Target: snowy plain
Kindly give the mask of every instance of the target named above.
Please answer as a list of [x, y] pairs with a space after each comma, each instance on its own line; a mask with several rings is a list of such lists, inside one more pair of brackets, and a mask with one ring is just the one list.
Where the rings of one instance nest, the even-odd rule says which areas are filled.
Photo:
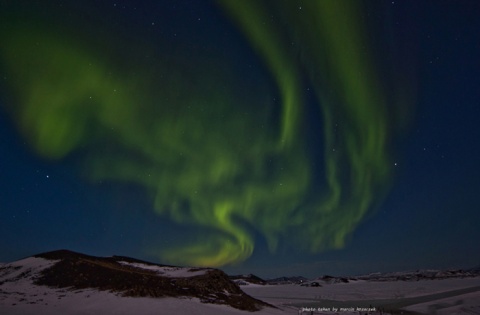
[[[323, 285], [319, 287], [304, 287], [292, 284], [284, 285], [248, 285], [241, 288], [248, 294], [271, 304], [276, 305], [289, 306], [290, 309], [309, 309], [330, 308], [330, 311], [323, 311], [313, 312], [313, 314], [361, 314], [357, 311], [340, 311], [341, 308], [348, 309], [360, 307], [367, 308], [371, 305], [377, 307], [377, 312], [371, 314], [379, 314], [383, 306], [393, 305], [404, 310], [424, 314], [450, 314], [480, 314], [480, 277], [475, 278], [432, 280], [380, 282], [362, 281], [353, 281], [349, 283], [340, 283]], [[339, 310], [334, 313], [333, 308]]]

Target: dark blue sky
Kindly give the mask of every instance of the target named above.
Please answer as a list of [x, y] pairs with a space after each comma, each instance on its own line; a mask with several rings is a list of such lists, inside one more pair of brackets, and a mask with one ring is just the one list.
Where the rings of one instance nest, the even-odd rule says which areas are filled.
[[[393, 171], [390, 187], [383, 200], [353, 229], [342, 249], [330, 249], [314, 254], [289, 246], [281, 246], [272, 254], [260, 228], [249, 230], [256, 243], [251, 258], [222, 268], [230, 273], [254, 273], [263, 277], [290, 275], [318, 276], [324, 274], [346, 275], [380, 271], [406, 270], [428, 268], [469, 268], [480, 264], [480, 204], [478, 193], [480, 186], [480, 90], [478, 86], [480, 82], [480, 4], [476, 1], [455, 1], [377, 1], [367, 6], [367, 20], [373, 25], [384, 23], [386, 31], [370, 30], [371, 34], [381, 34], [373, 40], [390, 47], [401, 47], [396, 53], [410, 68], [406, 73], [415, 93], [407, 97], [412, 101], [392, 113], [408, 112], [404, 125], [391, 140]], [[12, 87], [7, 69], [9, 61], [2, 59], [0, 72], [0, 261], [10, 261], [41, 252], [63, 248], [101, 256], [119, 254], [162, 263], [148, 248], [174, 245], [200, 232], [196, 224], [173, 222], [167, 215], [160, 215], [153, 211], [151, 192], [135, 182], [108, 180], [91, 180], [82, 167], [82, 149], [59, 159], [43, 158], [20, 130], [11, 109], [17, 101], [18, 85]], [[35, 16], [40, 22], [50, 16], [60, 27], [84, 21], [87, 34], [99, 41], [109, 39], [109, 32], [125, 32], [125, 38], [135, 38], [141, 43], [160, 45], [151, 38], [161, 37], [165, 56], [178, 54], [174, 47], [189, 47], [191, 58], [197, 58], [196, 47], [203, 53], [220, 51], [231, 58], [228, 62], [234, 69], [245, 69], [236, 82], [247, 89], [268, 78], [266, 67], [252, 48], [214, 3], [195, 1], [160, 1], [144, 2], [136, 8], [130, 1], [109, 1], [99, 4], [56, 1], [44, 6], [31, 1], [20, 1], [17, 7], [0, 0], [0, 16]], [[121, 60], [135, 49], [145, 49], [125, 40], [123, 48], [112, 54]], [[2, 21], [2, 36], [7, 36], [11, 26]], [[377, 63], [387, 67], [391, 57], [387, 56]], [[323, 160], [321, 152], [314, 151], [313, 155]], [[190, 58], [184, 51], [180, 58]], [[183, 93], [189, 94], [188, 85]]]

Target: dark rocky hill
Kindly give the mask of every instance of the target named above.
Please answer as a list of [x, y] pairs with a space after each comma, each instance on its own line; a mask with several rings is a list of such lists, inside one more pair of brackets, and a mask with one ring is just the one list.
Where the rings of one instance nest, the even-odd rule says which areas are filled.
[[105, 257], [97, 257], [65, 250], [59, 250], [35, 255], [34, 257], [57, 261], [52, 266], [43, 270], [35, 278], [35, 284], [59, 288], [67, 288], [73, 290], [90, 288], [120, 293], [124, 296], [139, 297], [193, 297], [198, 298], [204, 303], [225, 304], [241, 310], [255, 311], [270, 305], [247, 295], [222, 271], [209, 268], [184, 268], [166, 265], [161, 265], [121, 256]]

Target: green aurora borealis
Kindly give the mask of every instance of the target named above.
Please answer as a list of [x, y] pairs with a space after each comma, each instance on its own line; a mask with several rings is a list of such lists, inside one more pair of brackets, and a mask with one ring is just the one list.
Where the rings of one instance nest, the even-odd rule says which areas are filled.
[[[125, 39], [104, 27], [95, 41], [69, 26], [58, 29], [41, 19], [33, 21], [10, 16], [2, 20], [0, 55], [1, 66], [8, 75], [9, 105], [7, 109], [22, 134], [41, 157], [52, 160], [75, 159], [84, 175], [93, 182], [112, 181], [143, 186], [151, 197], [152, 208], [158, 215], [188, 227], [199, 227], [201, 232], [186, 244], [175, 244], [166, 249], [164, 244], [146, 249], [168, 262], [204, 266], [220, 266], [246, 260], [254, 251], [256, 234], [262, 234], [272, 252], [284, 244], [311, 252], [343, 247], [353, 231], [382, 200], [388, 188], [393, 172], [390, 143], [397, 123], [391, 119], [393, 92], [385, 88], [384, 82], [392, 79], [379, 71], [373, 46], [368, 41], [368, 27], [362, 19], [361, 1], [308, 1], [299, 6], [296, 1], [218, 0], [218, 8], [243, 37], [264, 66], [263, 77], [241, 79], [228, 54], [208, 54], [205, 49], [193, 52], [159, 38], [158, 47], [139, 41], [125, 48]], [[146, 50], [158, 57], [151, 64], [141, 60]], [[276, 19], [269, 18], [273, 9]]]

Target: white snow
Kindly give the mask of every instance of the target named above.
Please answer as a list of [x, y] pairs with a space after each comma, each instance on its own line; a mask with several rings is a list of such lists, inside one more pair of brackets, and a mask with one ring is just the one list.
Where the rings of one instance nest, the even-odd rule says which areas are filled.
[[406, 310], [413, 311], [426, 314], [449, 315], [462, 314], [480, 314], [480, 295], [478, 291], [477, 292], [469, 293], [456, 296], [452, 297], [428, 302], [416, 304], [405, 308]]
[[308, 299], [313, 301], [321, 299], [341, 300], [384, 299], [414, 297], [472, 287], [476, 286], [480, 286], [480, 277], [474, 278], [455, 279], [435, 280], [423, 280], [411, 282], [400, 281], [384, 282], [354, 281], [349, 283], [325, 284], [321, 287], [305, 287], [293, 284], [279, 285], [249, 285], [241, 287], [246, 293], [255, 297], [259, 297], [267, 302], [282, 298], [286, 301], [299, 300], [304, 300]]
[[[58, 289], [32, 284], [40, 271], [55, 264], [57, 262], [39, 258], [28, 258], [13, 263], [4, 265], [0, 271], [0, 314], [19, 315], [29, 315], [72, 314], [76, 315], [101, 314], [109, 315], [117, 314], [121, 315], [140, 314], [180, 314], [219, 315], [223, 314], [230, 315], [246, 315], [252, 313], [239, 310], [226, 305], [205, 304], [194, 298], [155, 298], [123, 297], [119, 294], [91, 289], [83, 290]], [[158, 271], [164, 275], [174, 277], [191, 276], [205, 273], [208, 269], [190, 272], [190, 268], [164, 267], [135, 263], [135, 267]], [[282, 310], [266, 308], [256, 314], [275, 315], [285, 314]]]
[[[30, 284], [25, 278], [29, 277], [33, 277], [37, 274], [44, 269], [54, 265], [57, 261], [43, 259], [43, 258], [30, 257], [18, 261], [0, 266], [0, 282], [10, 283], [14, 281], [18, 284], [23, 283], [21, 284]], [[21, 279], [16, 280], [16, 278], [21, 276]]]
[[[432, 280], [423, 280], [411, 282], [400, 281], [384, 282], [357, 281], [348, 283], [325, 284], [321, 287], [304, 287], [292, 284], [284, 285], [249, 285], [241, 287], [243, 291], [252, 296], [274, 305], [282, 305], [300, 308], [307, 308], [313, 304], [318, 307], [327, 300], [339, 301], [334, 302], [339, 309], [347, 301], [353, 301], [366, 302], [385, 299], [400, 301], [408, 298], [428, 296], [433, 294], [447, 292], [479, 286], [476, 292], [461, 294], [448, 298], [431, 301], [423, 301], [427, 299], [420, 299], [420, 303], [406, 307], [406, 309], [423, 313], [431, 313], [434, 308], [438, 314], [480, 314], [480, 276], [475, 278]], [[333, 312], [314, 312], [314, 314], [336, 314]], [[358, 314], [358, 312], [341, 312], [341, 314]]]
[[193, 269], [193, 268], [178, 267], [166, 266], [161, 266], [151, 265], [140, 263], [134, 263], [122, 261], [119, 261], [120, 264], [142, 269], [156, 272], [160, 275], [167, 277], [192, 277], [206, 274], [207, 271], [212, 269], [204, 268], [200, 268], [202, 269], [197, 268]]
[[[254, 313], [243, 311], [224, 305], [205, 304], [194, 298], [153, 298], [123, 297], [116, 293], [93, 290], [95, 289], [81, 290], [58, 289], [34, 285], [33, 281], [40, 271], [56, 262], [38, 258], [28, 258], [23, 260], [1, 266], [0, 273], [0, 314], [34, 314], [38, 315], [57, 314], [173, 314], [243, 315], [252, 314], [265, 315], [302, 314], [302, 309], [321, 306], [324, 302], [335, 303], [336, 307], [351, 306], [352, 301], [366, 303], [377, 300], [386, 299], [397, 301], [406, 301], [410, 298], [418, 298], [414, 305], [410, 305], [404, 309], [424, 313], [449, 314], [480, 314], [480, 277], [459, 279], [378, 282], [360, 281], [353, 281], [349, 283], [325, 284], [321, 287], [304, 287], [292, 284], [280, 285], [263, 285], [251, 284], [240, 287], [248, 294], [278, 307], [278, 309], [266, 308]], [[196, 270], [192, 273], [190, 268], [164, 267], [143, 264], [122, 262], [136, 268], [156, 271], [166, 276], [177, 277], [184, 275], [190, 276], [199, 272], [205, 272], [209, 269]], [[474, 287], [476, 291], [436, 299], [431, 301], [427, 297], [433, 294], [448, 292]], [[337, 314], [332, 311], [317, 311], [312, 314]], [[337, 313], [344, 315], [359, 313], [345, 311]]]
[[[68, 314], [78, 315], [97, 314], [116, 314], [120, 315], [141, 314], [195, 314], [216, 315], [225, 314], [230, 315], [250, 314], [250, 312], [241, 311], [228, 306], [208, 304], [201, 303], [198, 299], [178, 298], [144, 298], [122, 297], [109, 292], [89, 290], [73, 292], [64, 290], [45, 289], [47, 294], [39, 297], [30, 297], [25, 301], [20, 302], [10, 301], [7, 304], [0, 300], [0, 313], [13, 315], [20, 314], [31, 315]], [[269, 315], [282, 314], [282, 313], [273, 309], [262, 311], [261, 314]]]

